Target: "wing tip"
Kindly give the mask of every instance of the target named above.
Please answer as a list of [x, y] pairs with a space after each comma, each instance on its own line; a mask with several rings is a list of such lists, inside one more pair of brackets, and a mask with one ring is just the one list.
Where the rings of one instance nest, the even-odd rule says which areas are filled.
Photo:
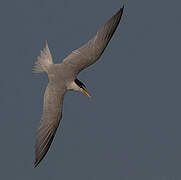
[[35, 159], [34, 164], [34, 168], [36, 168], [39, 164], [43, 158], [45, 156], [40, 157], [36, 154], [38, 153], [35, 153]]
[[40, 163], [43, 158], [39, 159], [40, 160], [36, 159], [34, 163], [34, 168], [36, 168]]
[[34, 167], [35, 169], [38, 165], [40, 163], [35, 161], [34, 163]]
[[118, 17], [120, 20], [123, 14], [124, 8], [125, 6], [124, 5], [118, 10], [120, 11], [117, 11], [113, 17]]
[[124, 5], [120, 8], [119, 12], [122, 16], [123, 12], [125, 6]]
[[36, 158], [35, 156], [34, 168], [36, 168], [38, 166], [45, 156], [47, 152], [45, 153], [41, 156], [40, 157], [36, 155], [35, 154]]

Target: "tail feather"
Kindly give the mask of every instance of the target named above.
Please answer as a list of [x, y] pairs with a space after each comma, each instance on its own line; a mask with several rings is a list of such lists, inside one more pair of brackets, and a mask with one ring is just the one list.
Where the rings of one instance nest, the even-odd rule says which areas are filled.
[[46, 45], [44, 49], [40, 52], [40, 56], [38, 56], [37, 61], [35, 63], [33, 70], [34, 73], [48, 72], [49, 67], [53, 64], [52, 56], [51, 55], [48, 45], [47, 41], [46, 44]]

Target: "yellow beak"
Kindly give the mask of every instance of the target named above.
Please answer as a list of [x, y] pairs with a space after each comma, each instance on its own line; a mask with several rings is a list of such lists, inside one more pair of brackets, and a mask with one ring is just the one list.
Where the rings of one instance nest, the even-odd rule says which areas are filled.
[[90, 98], [91, 98], [91, 96], [86, 90], [82, 89], [80, 90], [85, 94]]

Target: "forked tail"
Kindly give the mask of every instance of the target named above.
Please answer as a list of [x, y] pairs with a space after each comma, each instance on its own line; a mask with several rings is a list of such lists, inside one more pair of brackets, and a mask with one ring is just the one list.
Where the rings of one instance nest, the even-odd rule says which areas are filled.
[[36, 60], [33, 70], [34, 74], [35, 73], [47, 72], [48, 74], [48, 70], [49, 68], [53, 63], [52, 57], [48, 46], [48, 44], [46, 41], [46, 45], [44, 49], [40, 51], [40, 56], [38, 56], [37, 61]]

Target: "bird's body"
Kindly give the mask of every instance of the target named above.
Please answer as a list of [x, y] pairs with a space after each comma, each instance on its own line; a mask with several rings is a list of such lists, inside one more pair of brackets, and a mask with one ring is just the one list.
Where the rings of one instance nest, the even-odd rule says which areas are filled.
[[35, 63], [34, 72], [47, 72], [49, 79], [49, 84], [48, 84], [44, 95], [44, 99], [43, 112], [40, 123], [40, 127], [37, 132], [35, 150], [35, 166], [37, 166], [46, 154], [51, 144], [54, 137], [60, 121], [62, 116], [62, 112], [63, 100], [65, 93], [69, 90], [79, 91], [85, 93], [89, 97], [91, 97], [89, 93], [85, 90], [85, 86], [82, 82], [77, 79], [77, 75], [78, 75], [80, 71], [97, 61], [102, 54], [114, 33], [120, 21], [123, 11], [122, 7], [106, 24], [102, 25], [95, 36], [89, 42], [78, 49], [73, 51], [70, 55], [65, 58], [61, 64], [54, 64], [52, 58], [47, 42], [45, 48], [41, 51], [40, 55]]
[[52, 65], [48, 73], [49, 80], [53, 83], [54, 82], [56, 87], [58, 88], [58, 86], [62, 86], [63, 83], [65, 86], [65, 88], [68, 88], [68, 86], [76, 77], [76, 75], [71, 72], [69, 67], [63, 63], [59, 64], [56, 64]]

